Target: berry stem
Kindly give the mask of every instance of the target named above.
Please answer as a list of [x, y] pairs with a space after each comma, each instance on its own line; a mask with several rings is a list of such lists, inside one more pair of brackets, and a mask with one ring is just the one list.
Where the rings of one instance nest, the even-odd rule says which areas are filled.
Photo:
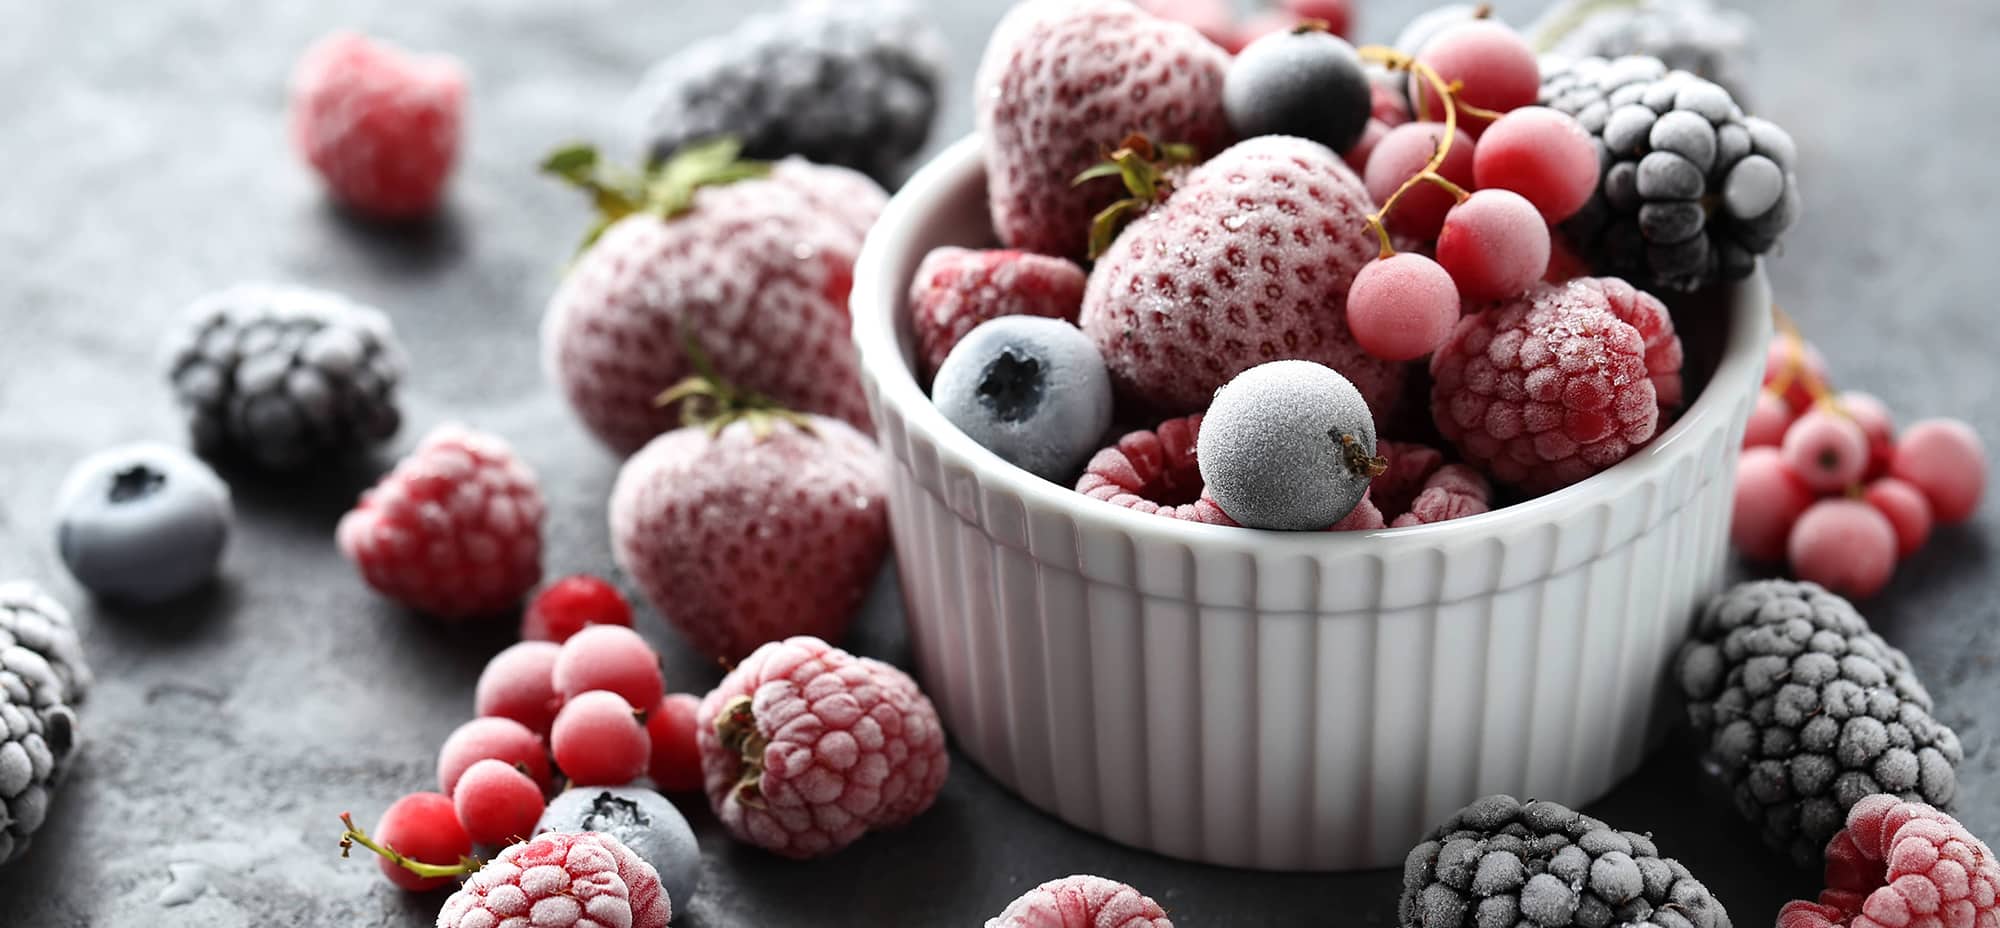
[[747, 806], [756, 807], [762, 805], [761, 780], [764, 768], [764, 755], [769, 741], [758, 731], [753, 709], [753, 700], [748, 696], [738, 696], [729, 701], [718, 714], [714, 724], [716, 733], [724, 748], [739, 755], [743, 768], [733, 792], [738, 801]]
[[769, 436], [777, 422], [786, 422], [809, 434], [814, 430], [809, 417], [789, 409], [766, 395], [731, 384], [720, 376], [708, 356], [690, 333], [683, 337], [683, 349], [695, 373], [656, 396], [654, 404], [660, 408], [681, 402], [681, 418], [685, 426], [706, 428], [712, 438], [729, 425], [739, 420], [747, 422], [759, 439]]
[[1385, 218], [1402, 196], [1421, 182], [1433, 183], [1452, 195], [1458, 203], [1470, 197], [1463, 188], [1438, 173], [1448, 157], [1457, 132], [1458, 113], [1462, 107], [1470, 114], [1490, 119], [1500, 114], [1471, 107], [1458, 100], [1462, 82], [1446, 83], [1434, 69], [1410, 55], [1389, 47], [1372, 45], [1358, 49], [1361, 57], [1391, 70], [1408, 71], [1429, 83], [1437, 94], [1444, 109], [1443, 133], [1432, 157], [1423, 170], [1407, 179], [1365, 219], [1378, 235], [1381, 258], [1392, 257], [1396, 253], [1384, 223]]
[[345, 829], [340, 838], [341, 857], [347, 858], [353, 846], [359, 845], [420, 877], [427, 879], [457, 877], [475, 872], [484, 866], [484, 862], [474, 857], [462, 857], [457, 865], [436, 865], [412, 859], [398, 852], [388, 845], [376, 841], [354, 823], [351, 814], [343, 812], [339, 817]]

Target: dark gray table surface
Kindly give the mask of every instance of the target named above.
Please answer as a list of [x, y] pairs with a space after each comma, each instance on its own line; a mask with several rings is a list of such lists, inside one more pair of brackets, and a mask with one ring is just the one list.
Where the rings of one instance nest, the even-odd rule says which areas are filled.
[[[650, 60], [768, 3], [606, 0], [374, 0], [345, 4], [36, 0], [8, 6], [0, 33], [0, 495], [0, 577], [37, 579], [77, 611], [100, 682], [83, 709], [88, 747], [29, 857], [0, 873], [0, 926], [413, 926], [429, 924], [440, 898], [393, 891], [366, 861], [338, 859], [336, 813], [352, 809], [367, 821], [403, 792], [431, 787], [436, 746], [471, 710], [474, 677], [512, 630], [448, 631], [373, 596], [334, 551], [331, 527], [359, 490], [431, 425], [455, 417], [507, 435], [544, 478], [550, 573], [611, 570], [602, 508], [618, 463], [586, 436], [539, 373], [536, 324], [585, 215], [582, 200], [531, 172], [539, 154], [570, 137], [620, 138], [623, 96]], [[1763, 24], [1754, 108], [1789, 127], [1800, 145], [1808, 213], [1770, 266], [1780, 299], [1817, 339], [1845, 383], [1877, 392], [1903, 415], [1958, 415], [2000, 438], [1993, 301], [2000, 282], [1992, 241], [1996, 147], [1990, 45], [2000, 34], [2000, 6], [1977, 1], [1771, 0], [1752, 7]], [[142, 437], [181, 440], [157, 366], [157, 345], [188, 299], [243, 278], [332, 286], [390, 310], [416, 363], [405, 394], [410, 426], [381, 460], [293, 485], [232, 473], [240, 520], [220, 585], [191, 601], [144, 613], [96, 607], [65, 575], [51, 548], [51, 495], [69, 464], [93, 448]], [[1392, 925], [1396, 874], [1268, 875], [1186, 864], [1117, 846], [1069, 828], [1012, 797], [961, 756], [937, 806], [914, 824], [813, 864], [788, 863], [728, 841], [704, 808], [689, 808], [705, 848], [705, 885], [676, 926], [977, 926], [1029, 886], [1074, 871], [1121, 877], [1159, 898], [1183, 926]], [[441, 221], [420, 229], [371, 229], [333, 212], [283, 142], [282, 89], [293, 56], [320, 32], [346, 24], [464, 57], [475, 76], [467, 158]], [[2000, 757], [1988, 713], [2000, 704], [1991, 507], [1970, 525], [1941, 532], [1865, 611], [1912, 659], [1966, 745], [1960, 812], [1975, 831], [2000, 839]], [[1651, 831], [1722, 896], [1740, 926], [1769, 925], [1779, 904], [1818, 885], [1762, 851], [1722, 808], [1701, 803], [1693, 764], [1669, 750], [1592, 810], [1623, 828]], [[968, 129], [970, 69], [1002, 2], [934, 2], [958, 55], [938, 144]], [[849, 643], [859, 652], [906, 658], [893, 577], [887, 577]], [[717, 677], [648, 612], [639, 626], [666, 654], [671, 688], [702, 691]], [[1361, 0], [1363, 35], [1383, 39], [1419, 4]], [[191, 903], [165, 908], [157, 900], [174, 880], [207, 882]], [[1533, 16], [1539, 0], [1498, 3], [1517, 23]]]

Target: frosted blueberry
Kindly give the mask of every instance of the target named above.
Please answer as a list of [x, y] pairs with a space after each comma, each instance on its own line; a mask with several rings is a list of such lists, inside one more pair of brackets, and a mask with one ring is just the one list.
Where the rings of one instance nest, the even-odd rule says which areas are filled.
[[1341, 154], [1357, 144], [1371, 115], [1372, 100], [1370, 83], [1358, 54], [1348, 42], [1322, 29], [1278, 30], [1251, 43], [1234, 58], [1224, 78], [1223, 103], [1230, 125], [1238, 136], [1289, 135], [1316, 141]]
[[1218, 391], [1204, 419], [1197, 445], [1198, 466], [1209, 493], [1228, 516], [1247, 527], [1286, 530], [1324, 530], [1349, 513], [1360, 501], [1373, 476], [1381, 472], [1374, 421], [1359, 391], [1344, 376], [1322, 365], [1300, 359], [1270, 362], [1243, 372]]
[[1060, 482], [1074, 475], [1098, 447], [1111, 422], [1113, 406], [1109, 376], [1099, 352], [1089, 337], [1067, 321], [1033, 316], [1005, 316], [985, 322], [968, 333], [948, 354], [934, 381], [933, 400], [945, 417], [969, 436], [1005, 460], [1048, 480]]
[[702, 872], [698, 845], [691, 826], [671, 802], [655, 790], [636, 787], [582, 787], [564, 791], [548, 804], [536, 827], [535, 834], [593, 832], [613, 836], [656, 869], [675, 912], [683, 911], [698, 889]]
[[233, 511], [228, 488], [208, 466], [181, 450], [157, 443], [139, 443], [106, 450], [87, 457], [72, 469], [57, 495], [57, 541], [61, 557], [75, 578], [99, 597], [139, 604], [158, 603], [192, 591], [213, 576], [228, 533]]

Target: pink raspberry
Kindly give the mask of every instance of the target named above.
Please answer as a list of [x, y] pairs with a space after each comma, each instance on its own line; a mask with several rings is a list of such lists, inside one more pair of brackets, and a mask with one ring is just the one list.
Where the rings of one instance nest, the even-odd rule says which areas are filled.
[[1364, 490], [1362, 498], [1349, 513], [1327, 529], [1329, 531], [1359, 531], [1378, 530], [1388, 527], [1384, 514], [1373, 501], [1371, 497], [1372, 490]]
[[1162, 422], [1155, 430], [1141, 430], [1127, 434], [1110, 447], [1100, 450], [1089, 462], [1075, 489], [1081, 494], [1139, 511], [1189, 521], [1226, 525], [1237, 524], [1203, 494], [1203, 481], [1197, 465], [1196, 448], [1202, 413]]
[[1604, 295], [1614, 315], [1639, 331], [1644, 343], [1647, 371], [1656, 388], [1659, 406], [1663, 414], [1662, 429], [1666, 423], [1665, 414], [1679, 408], [1683, 401], [1682, 367], [1684, 359], [1682, 344], [1676, 333], [1669, 310], [1661, 300], [1619, 278], [1587, 278], [1576, 278], [1575, 283], [1594, 288]]
[[1387, 462], [1386, 469], [1371, 481], [1369, 492], [1375, 504], [1387, 518], [1392, 520], [1409, 511], [1411, 504], [1424, 489], [1427, 481], [1444, 463], [1444, 455], [1439, 450], [1420, 443], [1383, 440], [1378, 443], [1377, 454]]
[[1172, 923], [1158, 903], [1128, 885], [1100, 877], [1085, 875], [1074, 875], [1045, 883], [1015, 900], [998, 916], [988, 921], [985, 928], [1172, 928]]
[[1469, 462], [1479, 466], [1497, 481], [1535, 493], [1557, 490], [1618, 463], [1654, 437], [1661, 424], [1663, 399], [1679, 398], [1679, 347], [1666, 316], [1604, 281], [1586, 279], [1559, 286], [1542, 285], [1528, 294], [1467, 315], [1431, 360], [1433, 415], [1438, 428]]
[[429, 213], [437, 206], [458, 150], [467, 79], [459, 62], [447, 56], [417, 56], [356, 33], [341, 31], [325, 37], [306, 52], [292, 74], [290, 132], [294, 146], [322, 177], [337, 200], [362, 212], [385, 218], [409, 218]]
[[438, 928], [664, 928], [670, 920], [671, 906], [656, 869], [611, 835], [592, 832], [545, 834], [509, 847], [473, 875], [445, 902], [436, 922]]
[[1392, 527], [1403, 527], [1447, 521], [1490, 511], [1492, 502], [1492, 489], [1485, 477], [1466, 465], [1450, 464], [1441, 467], [1427, 479], [1422, 490], [1413, 500], [1408, 510], [1393, 520]]
[[869, 831], [901, 825], [931, 806], [947, 775], [949, 763], [942, 727], [933, 705], [906, 673], [879, 661], [853, 656], [814, 637], [796, 637], [760, 646], [705, 697], [696, 718], [707, 794], [718, 817], [737, 839], [798, 860], [821, 856], [846, 847]]
[[438, 427], [373, 488], [363, 493], [357, 507], [343, 516], [336, 531], [338, 546], [375, 590], [414, 609], [448, 619], [489, 615], [512, 608], [541, 578], [541, 528], [545, 509], [534, 472], [498, 437], [450, 424]]
[[2000, 928], [2000, 866], [1989, 847], [1964, 828], [1956, 819], [1926, 804], [1901, 800], [1887, 793], [1865, 797], [1849, 811], [1846, 829], [1836, 834], [1826, 850], [1825, 888], [1816, 903], [1802, 900], [1788, 903], [1779, 914], [1778, 928]]
[[933, 375], [955, 344], [980, 323], [1006, 315], [1032, 315], [1076, 321], [1087, 281], [1084, 271], [1069, 260], [1014, 250], [978, 250], [947, 246], [933, 249], [920, 264], [912, 284], [909, 298], [911, 321], [923, 377]]

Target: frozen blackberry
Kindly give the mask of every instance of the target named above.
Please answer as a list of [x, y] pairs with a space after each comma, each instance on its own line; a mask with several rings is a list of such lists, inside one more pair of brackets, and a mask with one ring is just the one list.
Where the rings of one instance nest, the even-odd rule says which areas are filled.
[[81, 701], [93, 683], [93, 675], [87, 664], [78, 634], [68, 611], [34, 584], [24, 581], [0, 582], [0, 651], [21, 647], [40, 655], [63, 686], [57, 701], [74, 704]]
[[205, 455], [239, 454], [258, 465], [277, 470], [296, 468], [330, 455], [367, 449], [393, 436], [402, 421], [395, 394], [406, 363], [386, 314], [329, 291], [246, 283], [201, 298], [189, 309], [190, 320], [170, 350], [170, 380], [198, 450]]
[[27, 851], [31, 837], [44, 823], [52, 795], [77, 747], [77, 720], [70, 703], [88, 687], [90, 676], [66, 612], [28, 583], [0, 584], [0, 866], [12, 861]]
[[722, 136], [737, 137], [745, 157], [770, 160], [796, 154], [816, 163], [854, 167], [890, 187], [905, 162], [925, 144], [937, 111], [943, 52], [942, 37], [903, 2], [801, 4], [783, 12], [750, 18], [729, 33], [702, 41], [652, 67], [634, 96], [652, 158], [663, 161], [685, 145]]
[[1812, 583], [1771, 580], [1740, 584], [1709, 602], [1678, 658], [1678, 679], [1688, 702], [1688, 715], [1713, 767], [1729, 787], [1739, 812], [1760, 828], [1766, 843], [1789, 854], [1801, 867], [1816, 868], [1827, 845], [1858, 800], [1881, 792], [1947, 809], [1956, 791], [1955, 769], [1964, 757], [1958, 736], [1931, 716], [1932, 700], [1914, 675], [1907, 657], [1875, 634], [1847, 601]]
[[1746, 116], [1726, 89], [1686, 71], [1671, 70], [1656, 57], [1628, 56], [1618, 59], [1544, 57], [1540, 102], [1576, 118], [1600, 142], [1601, 180], [1596, 194], [1561, 228], [1596, 273], [1682, 291], [1747, 276], [1800, 213], [1800, 199], [1793, 171], [1797, 153], [1789, 134], [1771, 122]]
[[1662, 928], [1730, 928], [1730, 918], [1721, 903], [1675, 859], [1661, 857], [1649, 836], [1614, 830], [1604, 823], [1555, 803], [1495, 795], [1479, 799], [1457, 813], [1407, 856], [1399, 912], [1403, 928], [1593, 928], [1655, 926]]
[[1755, 25], [1744, 12], [1719, 6], [1714, 0], [1641, 0], [1635, 3], [1604, 4], [1598, 0], [1566, 0], [1551, 6], [1527, 32], [1538, 45], [1551, 53], [1573, 59], [1594, 56], [1612, 58], [1628, 55], [1646, 55], [1661, 59], [1668, 67], [1687, 71], [1714, 82], [1740, 95], [1745, 85], [1745, 71], [1755, 51]]

